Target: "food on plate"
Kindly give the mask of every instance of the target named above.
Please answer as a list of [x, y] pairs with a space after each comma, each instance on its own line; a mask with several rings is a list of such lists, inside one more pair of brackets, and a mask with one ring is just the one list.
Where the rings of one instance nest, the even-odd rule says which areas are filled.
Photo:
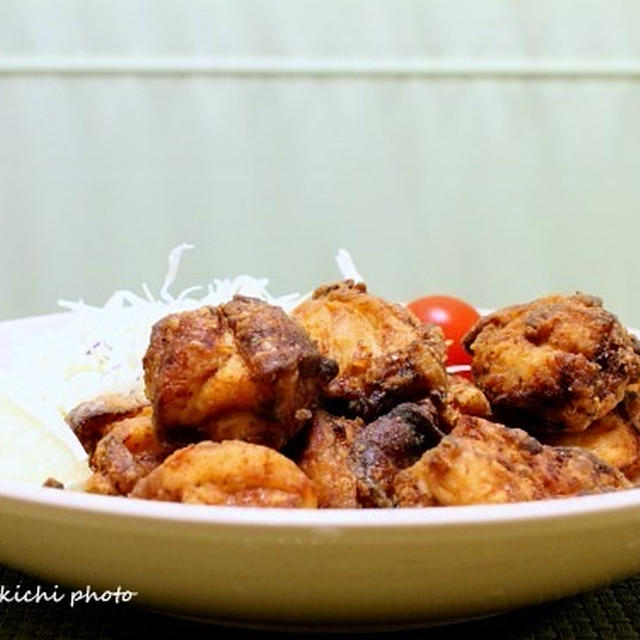
[[448, 342], [447, 355], [447, 365], [466, 365], [471, 363], [471, 357], [462, 344], [462, 339], [480, 318], [479, 312], [471, 305], [465, 301], [451, 296], [432, 295], [420, 298], [407, 304], [407, 308], [413, 312], [422, 322], [439, 326], [443, 331], [444, 335]]
[[[213, 505], [326, 508], [383, 508], [498, 503], [564, 497], [624, 489], [640, 484], [640, 342], [591, 295], [552, 296], [495, 311], [481, 318], [462, 301], [429, 295], [405, 307], [371, 295], [363, 283], [347, 280], [319, 287], [308, 299], [253, 297], [241, 293], [156, 317], [140, 356], [142, 385], [131, 393], [102, 395], [79, 404], [66, 418], [89, 456], [92, 474], [85, 486], [86, 491], [134, 498]], [[455, 350], [463, 345], [468, 350], [472, 379], [458, 375], [464, 360]]]
[[437, 409], [430, 399], [417, 403], [402, 403], [386, 414], [366, 425], [361, 418], [350, 419], [334, 416], [323, 410], [315, 412], [302, 449], [294, 458], [313, 483], [318, 499], [318, 506], [322, 508], [392, 507], [392, 480], [398, 471], [411, 465], [429, 448], [434, 446], [444, 434], [438, 426], [440, 421]]
[[400, 402], [420, 399], [426, 396], [445, 397], [447, 384], [445, 365], [446, 343], [441, 329], [433, 325], [425, 325], [404, 307], [369, 294], [365, 285], [349, 280], [317, 288], [311, 298], [303, 302], [292, 311], [292, 316], [318, 345], [319, 352], [338, 363], [338, 373], [322, 391], [322, 397], [335, 412], [358, 416], [366, 420], [374, 419]]
[[398, 473], [394, 479], [394, 492], [397, 505], [401, 507], [444, 506], [515, 502], [586, 494], [628, 488], [632, 486], [622, 473], [590, 452], [576, 447], [559, 447], [545, 446], [521, 429], [511, 428], [476, 417], [463, 416], [451, 433], [444, 437], [438, 445], [424, 454], [416, 464]]
[[570, 446], [579, 447], [590, 451], [609, 464], [623, 472], [628, 479], [636, 483], [640, 480], [640, 427], [637, 416], [630, 416], [627, 409], [628, 405], [623, 401], [613, 410], [601, 418], [595, 421], [585, 430], [581, 432], [569, 432], [545, 435], [543, 441], [547, 444], [558, 446]]
[[481, 319], [463, 340], [472, 357], [472, 370], [475, 383], [486, 395], [497, 418], [510, 425], [523, 427], [529, 431], [579, 432], [607, 414], [623, 399], [629, 386], [640, 380], [640, 341], [622, 326], [615, 315], [604, 309], [600, 299], [582, 294], [567, 296], [553, 295], [525, 304], [508, 307], [490, 314]]
[[364, 422], [359, 418], [351, 419], [332, 415], [324, 410], [316, 410], [307, 428], [304, 443], [300, 451], [296, 453], [294, 458], [303, 472], [309, 477], [313, 484], [317, 498], [319, 508], [355, 508], [359, 506], [357, 490], [357, 481], [351, 465], [350, 455], [356, 433], [364, 427]]
[[320, 354], [306, 332], [280, 308], [250, 297], [236, 295], [231, 301], [216, 307], [208, 306], [167, 316], [153, 326], [149, 347], [143, 359], [146, 392], [153, 407], [154, 426], [160, 439], [186, 443], [205, 438], [216, 441], [239, 439], [280, 449], [298, 432], [310, 417], [319, 393], [337, 372], [337, 363]]
[[454, 374], [448, 374], [448, 388], [445, 402], [440, 406], [441, 428], [448, 432], [452, 430], [460, 416], [469, 415], [487, 418], [491, 417], [491, 407], [489, 401], [480, 389], [467, 378]]
[[236, 440], [228, 440], [221, 442], [205, 441], [189, 445], [173, 453], [155, 469], [137, 483], [131, 494], [135, 498], [209, 505], [316, 508], [317, 502], [311, 481], [292, 461], [273, 449], [264, 446]]
[[425, 451], [437, 445], [444, 434], [441, 430], [438, 410], [429, 398], [417, 403], [403, 403], [364, 427], [355, 434], [350, 454], [350, 462], [356, 481], [358, 504], [364, 507], [388, 508], [393, 506], [393, 479], [399, 471], [414, 464]]
[[640, 431], [640, 382], [629, 386], [619, 407], [623, 413], [624, 417], [636, 428]]
[[127, 495], [134, 487], [136, 482], [158, 466], [175, 448], [170, 443], [159, 441], [153, 428], [151, 409], [147, 406], [134, 416], [121, 419], [111, 423], [107, 431], [97, 444], [90, 457], [90, 466], [94, 472], [87, 482], [86, 491], [110, 495]]
[[91, 455], [94, 451], [98, 443], [110, 430], [117, 421], [135, 416], [149, 408], [149, 403], [145, 395], [139, 391], [133, 390], [128, 393], [115, 393], [101, 395], [77, 405], [66, 417], [67, 422], [87, 453]]

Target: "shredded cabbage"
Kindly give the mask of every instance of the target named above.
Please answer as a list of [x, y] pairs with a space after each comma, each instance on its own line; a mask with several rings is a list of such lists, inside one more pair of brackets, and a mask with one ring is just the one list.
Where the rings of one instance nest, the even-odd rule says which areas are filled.
[[[126, 290], [116, 291], [103, 306], [95, 306], [79, 301], [60, 300], [58, 305], [69, 312], [61, 326], [35, 336], [26, 333], [15, 351], [13, 369], [29, 386], [13, 395], [32, 396], [34, 388], [38, 389], [44, 403], [62, 415], [81, 402], [106, 392], [112, 393], [143, 389], [142, 357], [147, 348], [152, 325], [167, 314], [195, 308], [205, 305], [217, 305], [227, 301], [237, 294], [255, 297], [290, 311], [308, 296], [295, 293], [279, 296], [272, 296], [268, 290], [269, 279], [242, 275], [229, 279], [215, 279], [207, 286], [192, 286], [176, 294], [172, 290], [184, 253], [194, 247], [183, 243], [171, 251], [168, 258], [168, 270], [159, 292], [155, 297], [146, 283], [142, 283], [142, 295]], [[341, 248], [336, 258], [342, 277], [362, 280], [348, 252]]]

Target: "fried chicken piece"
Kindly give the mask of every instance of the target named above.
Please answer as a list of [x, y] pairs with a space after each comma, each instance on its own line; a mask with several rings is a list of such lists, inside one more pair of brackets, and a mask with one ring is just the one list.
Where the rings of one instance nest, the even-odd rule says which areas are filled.
[[[637, 418], [631, 419], [626, 408], [628, 405], [624, 401], [610, 413], [592, 423], [585, 431], [556, 434], [552, 434], [540, 439], [546, 444], [557, 446], [567, 446], [584, 448], [620, 471], [634, 484], [640, 483], [640, 433], [634, 423]], [[634, 402], [630, 398], [629, 403]]]
[[336, 413], [347, 413], [370, 420], [380, 415], [399, 402], [418, 399], [429, 394], [444, 397], [447, 383], [445, 368], [446, 346], [441, 328], [431, 325], [424, 325], [406, 308], [368, 294], [364, 284], [347, 281], [318, 288], [310, 299], [299, 305], [292, 314], [318, 344], [320, 353], [338, 362], [339, 372], [323, 392], [324, 398]]
[[205, 441], [187, 446], [176, 451], [147, 476], [139, 481], [130, 495], [135, 498], [209, 505], [303, 508], [316, 508], [317, 502], [311, 482], [295, 463], [271, 448], [236, 440], [221, 442]]
[[394, 481], [396, 503], [402, 507], [443, 505], [447, 506], [515, 502], [597, 493], [627, 488], [631, 486], [623, 474], [588, 451], [578, 448], [545, 446], [522, 430], [509, 428], [477, 417], [463, 416], [453, 431], [436, 447], [426, 452], [416, 464], [398, 473]]
[[68, 413], [65, 419], [88, 454], [92, 455], [98, 442], [107, 434], [114, 424], [125, 418], [133, 417], [139, 414], [149, 406], [149, 402], [142, 391], [133, 390], [129, 393], [115, 394], [104, 394], [78, 405]]
[[90, 459], [90, 465], [94, 473], [87, 481], [85, 488], [88, 492], [112, 495], [127, 495], [133, 488], [136, 482], [155, 468], [172, 452], [174, 448], [158, 440], [153, 429], [150, 407], [146, 407], [138, 415], [112, 423], [110, 430], [98, 443]]
[[320, 508], [393, 507], [393, 478], [398, 471], [415, 463], [426, 449], [435, 445], [443, 435], [438, 426], [438, 412], [432, 401], [426, 400], [420, 403], [403, 403], [387, 414], [365, 426], [361, 420], [335, 417], [324, 411], [316, 412], [308, 434], [306, 445], [299, 459], [299, 465], [313, 482], [318, 499], [318, 504]]
[[637, 430], [640, 431], [640, 381], [628, 387], [622, 402], [617, 407], [617, 408], [624, 420], [625, 420]]
[[360, 418], [352, 419], [333, 416], [322, 410], [316, 410], [308, 430], [302, 452], [297, 459], [299, 467], [312, 481], [317, 498], [319, 508], [358, 508], [357, 481], [350, 464], [350, 453], [356, 433], [365, 426]]
[[281, 449], [310, 417], [319, 391], [337, 372], [336, 363], [320, 355], [304, 330], [281, 309], [253, 298], [235, 296], [233, 300], [223, 305], [169, 315], [154, 325], [149, 347], [143, 359], [146, 391], [153, 405], [154, 421], [159, 437], [183, 443], [203, 439], [219, 440], [239, 439]]
[[491, 407], [488, 400], [482, 391], [469, 380], [459, 375], [448, 374], [448, 389], [445, 401], [440, 407], [440, 425], [446, 432], [450, 432], [455, 426], [461, 415], [469, 415], [486, 418], [491, 417]]
[[426, 450], [436, 446], [444, 435], [439, 426], [439, 413], [433, 402], [427, 399], [417, 403], [403, 403], [357, 432], [352, 445], [349, 459], [356, 481], [358, 504], [364, 507], [389, 508], [394, 506], [394, 495], [393, 483], [395, 475], [401, 470], [415, 464]]
[[469, 380], [461, 376], [449, 374], [448, 377], [449, 383], [448, 387], [447, 402], [462, 414], [480, 417], [489, 417], [491, 414], [491, 407], [488, 400], [482, 391], [473, 383]]
[[488, 398], [497, 417], [506, 423], [521, 426], [528, 430], [540, 429], [552, 431], [583, 431], [594, 421], [609, 413], [622, 399], [629, 384], [640, 377], [640, 341], [624, 329], [614, 314], [603, 309], [600, 299], [577, 293], [571, 296], [552, 295], [527, 304], [508, 307], [482, 318], [464, 339], [464, 345], [473, 356], [472, 368], [475, 382]]

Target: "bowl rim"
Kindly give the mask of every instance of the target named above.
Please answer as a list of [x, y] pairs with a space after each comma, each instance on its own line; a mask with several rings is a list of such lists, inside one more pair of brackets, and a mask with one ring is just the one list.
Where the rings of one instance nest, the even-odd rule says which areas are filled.
[[500, 524], [530, 522], [616, 514], [636, 510], [640, 513], [640, 487], [601, 494], [557, 498], [525, 502], [456, 506], [383, 509], [297, 509], [196, 505], [91, 494], [71, 489], [63, 490], [14, 481], [0, 480], [0, 502], [9, 501], [19, 505], [66, 512], [108, 516], [120, 519], [138, 519], [186, 524], [227, 525], [266, 528], [309, 528], [328, 530], [338, 527], [368, 529], [391, 528], [430, 528], [472, 526], [495, 526]]

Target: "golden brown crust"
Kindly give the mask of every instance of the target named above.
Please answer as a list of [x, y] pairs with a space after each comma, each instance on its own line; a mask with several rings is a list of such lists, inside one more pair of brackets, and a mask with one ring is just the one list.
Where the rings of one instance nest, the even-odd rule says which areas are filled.
[[638, 431], [640, 432], [640, 382], [636, 382], [628, 387], [622, 402], [616, 407], [617, 410], [625, 421], [626, 421]]
[[353, 420], [334, 416], [319, 409], [314, 414], [312, 422], [308, 429], [304, 446], [297, 463], [302, 470], [312, 481], [318, 501], [318, 508], [358, 508], [357, 481], [349, 462], [349, 456], [355, 435], [364, 425], [360, 419]]
[[444, 435], [440, 428], [440, 418], [434, 403], [427, 399], [417, 403], [403, 403], [357, 432], [352, 445], [349, 458], [350, 466], [356, 479], [358, 503], [362, 507], [389, 508], [394, 506], [393, 481], [397, 472], [414, 464], [426, 450], [436, 446]]
[[634, 425], [635, 413], [630, 419], [628, 408], [634, 400], [630, 399], [619, 405], [610, 413], [594, 422], [584, 431], [548, 435], [541, 439], [545, 444], [567, 447], [579, 447], [589, 451], [604, 461], [622, 472], [633, 483], [640, 481], [640, 434]]
[[337, 371], [335, 363], [321, 356], [302, 328], [278, 308], [256, 299], [236, 296], [232, 301], [219, 307], [208, 307], [167, 316], [153, 326], [150, 344], [143, 361], [147, 394], [153, 403], [155, 424], [160, 438], [186, 442], [204, 438], [213, 440], [238, 439], [264, 444], [279, 449], [296, 433], [310, 416], [318, 391]]
[[88, 480], [85, 488], [88, 492], [112, 495], [126, 495], [131, 491], [136, 482], [160, 464], [174, 448], [158, 441], [153, 428], [150, 408], [146, 407], [138, 415], [115, 422], [109, 431], [98, 443], [90, 459], [90, 465], [94, 473]]
[[347, 281], [318, 288], [310, 299], [298, 306], [292, 313], [317, 343], [322, 354], [336, 361], [339, 366], [338, 374], [327, 387], [323, 394], [332, 407], [369, 420], [379, 416], [399, 402], [418, 399], [428, 394], [445, 396], [447, 382], [445, 368], [446, 346], [442, 332], [438, 327], [423, 324], [405, 308], [367, 293], [365, 284]]
[[461, 415], [469, 415], [486, 418], [491, 418], [491, 407], [488, 400], [482, 391], [470, 381], [462, 376], [449, 374], [448, 379], [449, 383], [445, 402], [440, 404], [439, 408], [440, 414], [440, 427], [448, 433], [454, 428]]
[[480, 418], [463, 416], [454, 430], [436, 447], [426, 452], [416, 464], [397, 474], [394, 481], [397, 506], [406, 507], [437, 505], [464, 505], [513, 502], [597, 493], [631, 487], [624, 475], [584, 449], [545, 446], [522, 430], [509, 428]]
[[427, 448], [434, 446], [444, 434], [440, 431], [438, 411], [430, 400], [417, 403], [403, 403], [388, 413], [365, 426], [359, 418], [351, 420], [333, 416], [324, 411], [316, 412], [303, 450], [298, 463], [314, 484], [320, 508], [355, 508], [359, 507], [388, 508], [393, 506], [393, 479], [396, 473], [416, 462]]
[[491, 407], [488, 400], [482, 391], [474, 384], [470, 380], [458, 375], [448, 375], [449, 384], [448, 388], [447, 401], [457, 409], [462, 414], [488, 418], [491, 414]]
[[97, 444], [108, 432], [116, 422], [129, 417], [134, 417], [150, 405], [143, 392], [133, 390], [128, 393], [104, 394], [78, 405], [67, 414], [65, 419], [89, 455], [93, 454]]
[[316, 508], [317, 502], [311, 482], [295, 463], [273, 449], [259, 445], [234, 440], [221, 442], [205, 441], [182, 448], [170, 455], [164, 462], [148, 475], [139, 481], [130, 495], [135, 498], [209, 505], [272, 507], [285, 508]]
[[464, 339], [465, 346], [473, 356], [472, 368], [475, 382], [488, 398], [497, 416], [508, 423], [522, 426], [528, 430], [581, 431], [613, 409], [622, 399], [629, 384], [640, 377], [640, 347], [637, 340], [625, 330], [614, 315], [602, 308], [600, 299], [576, 293], [572, 296], [553, 295], [525, 304], [505, 308], [482, 318]]
[[[375, 508], [501, 503], [612, 491], [640, 484], [640, 345], [596, 299], [585, 295], [553, 296], [498, 311], [482, 319], [465, 338], [479, 387], [460, 377], [447, 375], [444, 367], [446, 346], [441, 330], [421, 324], [407, 309], [367, 294], [365, 285], [349, 281], [321, 287], [289, 317], [280, 309], [242, 295], [225, 304], [167, 316], [154, 326], [144, 362], [146, 392], [152, 404], [135, 396], [106, 396], [76, 407], [67, 418], [89, 452], [93, 474], [86, 486], [92, 492], [199, 504], [272, 507]], [[483, 419], [492, 416], [540, 434], [542, 443], [518, 428], [511, 428]], [[292, 461], [276, 451], [285, 447], [289, 455], [302, 443], [302, 453]], [[324, 409], [343, 411], [341, 418]]]

